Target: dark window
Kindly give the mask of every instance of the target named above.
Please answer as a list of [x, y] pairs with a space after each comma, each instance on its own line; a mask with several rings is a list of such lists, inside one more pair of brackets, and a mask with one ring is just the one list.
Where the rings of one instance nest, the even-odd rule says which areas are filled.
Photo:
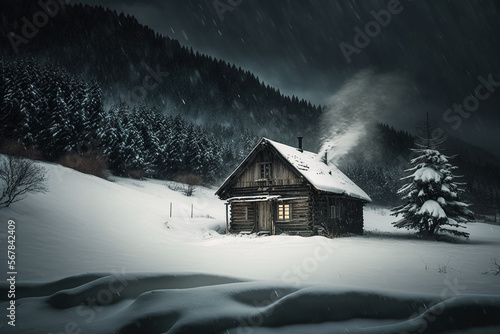
[[271, 177], [271, 163], [261, 163], [260, 168], [260, 178], [263, 179], [270, 179]]
[[338, 217], [337, 207], [335, 205], [331, 205], [330, 207], [330, 211], [329, 218], [334, 218]]
[[329, 198], [328, 217], [333, 219], [338, 218], [340, 218], [341, 214], [340, 201], [337, 199], [333, 198]]

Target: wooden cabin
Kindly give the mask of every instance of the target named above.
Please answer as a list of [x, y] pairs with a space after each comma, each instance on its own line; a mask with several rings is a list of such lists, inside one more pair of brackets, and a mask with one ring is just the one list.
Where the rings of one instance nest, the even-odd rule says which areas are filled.
[[263, 137], [253, 150], [219, 188], [216, 193], [221, 199], [226, 201], [227, 233], [253, 233], [273, 235], [282, 234], [308, 236], [322, 234], [363, 233], [363, 205], [371, 201], [369, 196], [334, 165], [328, 164], [325, 158], [303, 150], [301, 137], [297, 147], [288, 146]]

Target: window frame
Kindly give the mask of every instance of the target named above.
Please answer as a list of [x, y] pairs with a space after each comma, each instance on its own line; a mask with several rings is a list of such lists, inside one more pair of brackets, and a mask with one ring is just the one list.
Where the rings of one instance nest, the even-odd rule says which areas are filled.
[[260, 169], [259, 173], [260, 179], [265, 180], [270, 180], [272, 177], [272, 163], [270, 162], [261, 162], [260, 165]]
[[334, 219], [338, 217], [337, 208], [338, 207], [334, 204], [329, 206], [329, 217], [330, 219]]
[[328, 218], [331, 219], [341, 219], [341, 209], [340, 200], [337, 198], [329, 198], [328, 205]]
[[[292, 204], [290, 203], [279, 203], [277, 207], [277, 221], [282, 222], [287, 222], [291, 221], [292, 217]], [[288, 213], [285, 212], [289, 211], [288, 212]]]

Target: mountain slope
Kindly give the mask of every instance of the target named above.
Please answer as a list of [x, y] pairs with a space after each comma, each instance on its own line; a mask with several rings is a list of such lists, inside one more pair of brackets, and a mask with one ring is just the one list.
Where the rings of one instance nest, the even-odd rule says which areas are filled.
[[43, 10], [31, 1], [5, 1], [0, 4], [1, 23], [0, 55], [6, 56], [27, 55], [53, 59], [74, 74], [96, 79], [100, 84], [109, 105], [124, 102], [131, 104], [151, 104], [161, 106], [168, 113], [179, 113], [197, 120], [217, 124], [243, 125], [257, 130], [259, 135], [269, 133], [281, 140], [289, 140], [299, 134], [313, 136], [313, 128], [321, 112], [320, 108], [296, 97], [284, 97], [278, 90], [265, 85], [251, 73], [224, 62], [198, 53], [181, 46], [178, 41], [159, 35], [151, 29], [140, 24], [135, 18], [98, 7], [75, 5], [66, 5], [28, 40], [13, 47], [9, 37], [12, 32], [21, 39], [23, 30], [22, 17], [29, 17]]

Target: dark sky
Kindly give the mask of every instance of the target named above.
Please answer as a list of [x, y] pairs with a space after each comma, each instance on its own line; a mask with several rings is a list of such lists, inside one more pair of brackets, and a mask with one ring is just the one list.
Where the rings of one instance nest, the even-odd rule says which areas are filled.
[[[319, 105], [342, 101], [336, 93], [340, 91], [354, 99], [347, 102], [355, 106], [357, 95], [369, 89], [376, 100], [363, 99], [364, 104], [373, 104], [374, 108], [359, 108], [368, 112], [367, 119], [376, 119], [413, 132], [416, 121], [424, 119], [427, 111], [448, 134], [488, 149], [500, 157], [500, 1], [475, 0], [449, 1], [344, 0], [340, 1], [306, 0], [140, 0], [86, 0], [80, 2], [100, 5], [134, 15], [140, 22], [194, 49], [220, 58], [252, 71], [267, 83], [290, 95], [294, 94]], [[346, 89], [351, 89], [354, 94], [346, 94]]]

